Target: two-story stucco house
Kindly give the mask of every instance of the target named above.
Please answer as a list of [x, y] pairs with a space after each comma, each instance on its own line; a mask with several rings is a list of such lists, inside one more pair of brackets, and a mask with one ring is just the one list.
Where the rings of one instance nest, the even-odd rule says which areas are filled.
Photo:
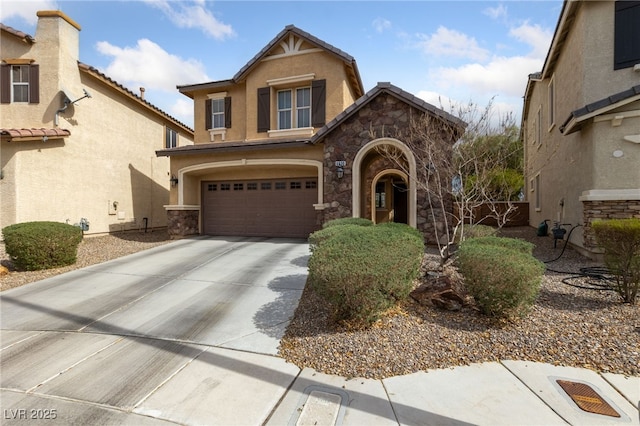
[[135, 94], [96, 69], [79, 61], [79, 25], [60, 11], [39, 11], [35, 37], [3, 25], [0, 30], [1, 61], [0, 68], [0, 228], [16, 223], [45, 220], [77, 224], [89, 222], [87, 233], [103, 233], [143, 227], [166, 227], [166, 213], [163, 206], [169, 201], [170, 176], [168, 159], [156, 157], [155, 151], [167, 146], [182, 146], [193, 143], [193, 130], [144, 100], [143, 92]]
[[[194, 100], [195, 145], [157, 151], [159, 156], [170, 156], [171, 173], [178, 179], [167, 208], [169, 233], [176, 236], [195, 234], [294, 237], [305, 237], [329, 220], [342, 217], [365, 217], [377, 223], [392, 221], [406, 223], [423, 231], [427, 237], [432, 234], [432, 219], [425, 193], [415, 181], [424, 177], [424, 170], [417, 170], [416, 155], [399, 136], [412, 118], [427, 114], [461, 130], [465, 123], [388, 83], [381, 83], [366, 93], [354, 58], [337, 48], [294, 26], [286, 27], [230, 79], [178, 87], [179, 91]], [[380, 147], [392, 147], [403, 156], [406, 166], [401, 169], [381, 153]], [[454, 140], [443, 139], [443, 149], [450, 150]]]
[[590, 225], [595, 219], [640, 217], [640, 1], [573, 1], [565, 0], [543, 71], [531, 75], [525, 92], [522, 129], [525, 151], [527, 193], [532, 226], [546, 219], [577, 226], [571, 236], [570, 243], [589, 256], [599, 252]]

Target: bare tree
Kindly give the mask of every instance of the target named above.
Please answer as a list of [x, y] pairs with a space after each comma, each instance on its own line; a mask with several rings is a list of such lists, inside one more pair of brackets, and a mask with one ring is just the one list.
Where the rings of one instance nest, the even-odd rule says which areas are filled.
[[500, 193], [507, 185], [499, 179], [504, 179], [509, 166], [508, 157], [514, 155], [510, 148], [495, 149], [492, 142], [505, 135], [512, 135], [515, 128], [513, 116], [494, 117], [492, 101], [483, 109], [471, 102], [451, 112], [467, 126], [454, 123], [443, 116], [432, 112], [411, 116], [406, 129], [393, 128], [396, 137], [408, 145], [416, 157], [416, 174], [412, 176], [402, 153], [391, 147], [380, 147], [381, 154], [394, 161], [426, 195], [431, 232], [438, 247], [442, 266], [452, 257], [454, 245], [465, 238], [465, 226], [484, 220], [473, 216], [481, 205], [487, 205], [500, 226], [504, 225], [515, 208], [509, 195], [505, 209], [497, 204], [500, 198], [507, 198], [507, 193]]

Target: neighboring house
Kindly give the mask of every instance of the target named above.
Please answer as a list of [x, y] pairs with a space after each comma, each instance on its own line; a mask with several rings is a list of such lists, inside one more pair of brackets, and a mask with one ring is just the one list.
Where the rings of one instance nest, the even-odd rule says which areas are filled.
[[571, 234], [570, 243], [589, 257], [599, 252], [590, 224], [596, 219], [640, 217], [640, 1], [565, 1], [547, 58], [541, 72], [531, 75], [525, 92], [522, 129], [525, 151], [527, 195], [530, 206], [531, 225], [536, 225], [545, 219], [575, 226], [581, 225]]
[[170, 176], [168, 159], [156, 157], [155, 151], [166, 146], [182, 146], [193, 143], [193, 130], [144, 100], [143, 93], [135, 94], [92, 67], [79, 62], [79, 38], [80, 26], [60, 11], [40, 11], [35, 37], [6, 26], [1, 26], [0, 107], [0, 228], [13, 224], [31, 221], [54, 221], [80, 224], [83, 218], [89, 223], [87, 233], [103, 233], [143, 227], [166, 227], [166, 214], [163, 206], [169, 201]]
[[[157, 155], [170, 157], [172, 174], [179, 180], [171, 192], [171, 204], [167, 206], [169, 232], [176, 236], [195, 234], [291, 237], [305, 237], [329, 220], [342, 217], [365, 217], [377, 222], [401, 221], [422, 230], [428, 238], [432, 234], [430, 213], [425, 193], [418, 188], [414, 179], [424, 176], [425, 170], [417, 170], [416, 154], [396, 135], [409, 125], [409, 118], [429, 114], [451, 126], [463, 128], [461, 121], [388, 83], [380, 83], [366, 94], [354, 57], [291, 25], [286, 27], [231, 79], [178, 87], [180, 92], [193, 99], [195, 119], [195, 145], [158, 151]], [[405, 173], [378, 151], [382, 147], [392, 147], [404, 157], [409, 174]], [[443, 149], [451, 149], [454, 140], [443, 140]]]

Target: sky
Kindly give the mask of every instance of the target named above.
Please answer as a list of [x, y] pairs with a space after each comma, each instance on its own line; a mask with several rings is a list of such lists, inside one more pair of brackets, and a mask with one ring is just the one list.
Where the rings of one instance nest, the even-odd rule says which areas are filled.
[[145, 86], [145, 99], [185, 124], [193, 127], [193, 101], [179, 93], [175, 86], [230, 79], [287, 25], [291, 24], [344, 51], [356, 59], [365, 90], [369, 91], [379, 82], [388, 82], [434, 105], [449, 110], [453, 105], [473, 103], [483, 107], [492, 104], [495, 117], [502, 117], [510, 113], [520, 122], [523, 97], [528, 75], [542, 69], [562, 7], [562, 0], [450, 1], [421, 0], [407, 1], [362, 0], [340, 1], [146, 0], [129, 1], [29, 0], [0, 0], [0, 22], [36, 37], [37, 10], [60, 10], [80, 25], [80, 61], [96, 68], [135, 93]]

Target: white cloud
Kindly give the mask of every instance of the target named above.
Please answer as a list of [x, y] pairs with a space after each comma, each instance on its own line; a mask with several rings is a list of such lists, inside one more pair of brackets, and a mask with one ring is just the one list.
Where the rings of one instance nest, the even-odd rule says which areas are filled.
[[480, 47], [475, 39], [455, 30], [448, 29], [440, 26], [435, 33], [431, 35], [419, 34], [417, 36], [420, 40], [418, 43], [425, 53], [440, 56], [452, 56], [466, 58], [473, 60], [480, 61], [485, 60], [488, 55], [488, 51]]
[[100, 53], [113, 58], [111, 62], [102, 72], [125, 86], [132, 85], [136, 86], [141, 85], [148, 89], [159, 90], [172, 93], [176, 93], [176, 85], [190, 84], [210, 80], [204, 71], [203, 63], [193, 59], [184, 59], [167, 52], [155, 43], [147, 39], [140, 39], [136, 46], [121, 48], [104, 41], [97, 43], [96, 48]]
[[493, 8], [489, 7], [484, 10], [483, 13], [484, 14], [492, 18], [493, 19], [503, 19], [507, 18], [507, 8], [504, 4], [499, 4], [497, 7]]
[[522, 42], [532, 47], [533, 49], [529, 56], [543, 59], [545, 58], [549, 48], [553, 34], [551, 30], [543, 28], [538, 25], [531, 25], [527, 22], [525, 22], [518, 27], [510, 28], [509, 35]]
[[48, 0], [10, 1], [6, 1], [2, 0], [0, 7], [0, 21], [5, 21], [11, 18], [20, 18], [30, 25], [37, 25], [37, 19], [36, 12], [42, 10], [57, 10], [58, 8], [56, 1]]
[[520, 56], [511, 57], [494, 57], [488, 64], [472, 63], [456, 67], [443, 67], [435, 69], [431, 75], [439, 82], [439, 86], [446, 89], [464, 86], [474, 93], [504, 93], [510, 96], [523, 96], [528, 74], [540, 70], [543, 63], [542, 59]]
[[174, 24], [180, 28], [196, 28], [201, 30], [210, 36], [216, 39], [221, 40], [234, 36], [235, 32], [231, 26], [220, 21], [207, 9], [205, 0], [187, 1], [153, 0], [145, 0], [146, 3], [161, 10]]
[[183, 98], [185, 99], [177, 99], [173, 104], [169, 106], [168, 110], [168, 114], [189, 125], [192, 126], [193, 118], [193, 101], [189, 99]]
[[392, 25], [390, 21], [383, 18], [377, 18], [373, 21], [372, 25], [376, 31], [376, 32], [381, 33], [382, 33], [386, 30], [390, 30]]

